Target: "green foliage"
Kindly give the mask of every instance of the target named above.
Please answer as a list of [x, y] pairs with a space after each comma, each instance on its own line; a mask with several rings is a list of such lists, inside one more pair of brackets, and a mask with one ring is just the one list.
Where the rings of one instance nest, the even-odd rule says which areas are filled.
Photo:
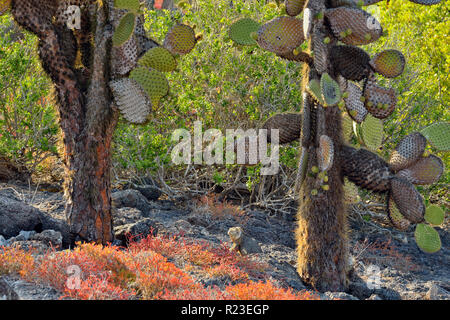
[[16, 162], [26, 166], [30, 171], [34, 171], [45, 158], [52, 154], [57, 154], [56, 143], [58, 139], [58, 127], [52, 96], [50, 92], [50, 81], [42, 70], [35, 50], [36, 44], [36, 38], [27, 33], [20, 34], [13, 26], [8, 15], [0, 17], [0, 153]]
[[134, 13], [126, 13], [121, 19], [114, 33], [112, 40], [114, 46], [118, 47], [122, 45], [128, 41], [132, 35], [135, 28], [136, 17]]
[[439, 206], [435, 205], [431, 205], [426, 208], [426, 212], [424, 217], [426, 222], [427, 222], [433, 225], [440, 225], [444, 222], [445, 216], [445, 212]]
[[434, 228], [430, 226], [425, 224], [419, 223], [416, 227], [415, 234], [415, 238], [417, 244], [421, 250], [427, 253], [434, 253], [440, 250], [441, 246], [441, 240], [439, 235]]
[[[155, 11], [146, 11], [146, 29], [149, 36], [162, 43], [168, 30], [179, 23], [197, 26], [195, 31], [203, 33], [203, 40], [197, 44], [193, 51], [178, 61], [178, 71], [167, 75], [171, 88], [169, 95], [161, 101], [159, 109], [154, 111], [148, 124], [141, 127], [120, 123], [115, 135], [115, 157], [118, 171], [132, 172], [153, 171], [159, 169], [160, 164], [170, 163], [170, 152], [175, 143], [171, 141], [171, 135], [174, 130], [180, 128], [188, 129], [193, 135], [193, 123], [197, 120], [203, 121], [203, 129], [216, 128], [225, 133], [225, 129], [242, 128], [256, 128], [270, 116], [281, 111], [299, 110], [301, 103], [301, 91], [299, 85], [301, 74], [301, 65], [284, 60], [255, 47], [237, 48], [231, 40], [228, 31], [231, 24], [239, 18], [248, 17], [258, 21], [269, 21], [280, 14], [273, 8], [256, 3], [241, 0], [233, 2], [233, 8], [227, 0], [210, 1], [200, 0], [197, 3], [198, 11], [188, 6], [182, 12], [161, 10]], [[284, 147], [280, 149], [280, 162], [295, 169], [297, 153], [295, 148]], [[248, 167], [247, 175], [257, 175], [259, 171]], [[173, 169], [179, 169], [171, 165]]]

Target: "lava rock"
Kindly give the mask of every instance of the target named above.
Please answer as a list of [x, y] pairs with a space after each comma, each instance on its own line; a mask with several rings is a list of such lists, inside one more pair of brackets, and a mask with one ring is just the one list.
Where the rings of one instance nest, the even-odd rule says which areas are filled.
[[0, 278], [0, 300], [19, 300], [19, 296], [18, 295], [10, 285], [1, 277]]

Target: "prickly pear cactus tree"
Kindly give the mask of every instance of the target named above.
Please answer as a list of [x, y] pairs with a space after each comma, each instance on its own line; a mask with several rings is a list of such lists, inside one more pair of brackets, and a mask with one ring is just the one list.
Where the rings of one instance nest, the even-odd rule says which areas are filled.
[[[265, 129], [279, 129], [284, 143], [300, 138], [301, 148], [296, 185], [299, 193], [298, 226], [296, 233], [298, 256], [298, 274], [309, 284], [321, 291], [333, 291], [345, 289], [347, 285], [348, 261], [347, 223], [345, 215], [343, 182], [345, 177], [360, 187], [387, 195], [389, 217], [395, 227], [404, 230], [412, 224], [417, 224], [415, 235], [420, 248], [427, 252], [439, 251], [440, 241], [437, 233], [430, 225], [442, 223], [443, 213], [435, 208], [426, 210], [421, 194], [415, 189], [414, 184], [430, 184], [436, 182], [443, 172], [443, 162], [437, 157], [423, 155], [428, 140], [441, 150], [449, 150], [449, 123], [441, 123], [405, 137], [394, 150], [390, 159], [386, 161], [373, 152], [380, 146], [383, 136], [383, 120], [391, 114], [396, 106], [396, 95], [393, 89], [380, 86], [377, 82], [375, 74], [390, 78], [398, 76], [403, 72], [406, 61], [402, 53], [396, 50], [386, 50], [372, 57], [358, 46], [376, 41], [383, 33], [380, 23], [362, 8], [380, 1], [374, 0], [357, 1], [351, 0], [286, 0], [284, 5], [286, 14], [264, 24], [245, 18], [233, 23], [229, 31], [231, 39], [239, 45], [256, 45], [283, 58], [304, 63], [303, 86], [303, 106], [301, 115], [289, 114], [275, 115], [264, 124]], [[357, 149], [346, 144], [343, 138], [343, 132], [348, 127], [354, 130], [363, 148]], [[430, 6], [440, 1], [413, 0], [414, 2]], [[296, 124], [286, 118], [298, 120]], [[290, 123], [290, 128], [286, 129], [286, 123]]]
[[167, 33], [166, 40], [162, 46], [147, 37], [144, 29], [142, 11], [144, 4], [137, 0], [4, 0], [0, 3], [0, 14], [10, 11], [13, 18], [18, 24], [38, 37], [39, 41], [38, 48], [43, 67], [54, 83], [59, 104], [60, 125], [63, 133], [65, 172], [65, 194], [67, 198], [66, 214], [74, 240], [95, 241], [105, 244], [113, 240], [110, 185], [111, 145], [114, 130], [121, 111], [126, 120], [135, 123], [143, 123], [170, 89], [164, 73], [176, 69], [176, 56], [188, 53], [194, 46], [197, 39], [191, 27], [180, 24]]

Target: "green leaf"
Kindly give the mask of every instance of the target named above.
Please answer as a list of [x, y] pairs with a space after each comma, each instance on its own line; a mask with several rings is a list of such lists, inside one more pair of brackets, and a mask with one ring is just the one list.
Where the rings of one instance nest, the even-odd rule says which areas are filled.
[[129, 13], [122, 17], [122, 18], [119, 23], [119, 24], [116, 29], [112, 39], [113, 45], [117, 47], [122, 45], [129, 40], [133, 33], [135, 28], [135, 14], [133, 13]]
[[129, 10], [135, 12], [139, 11], [140, 7], [140, 1], [138, 0], [114, 0], [114, 7], [120, 9], [124, 9]]
[[428, 225], [420, 223], [416, 225], [415, 236], [416, 242], [421, 250], [427, 253], [434, 253], [440, 250], [441, 246], [441, 242], [440, 237], [436, 230], [432, 227]]
[[434, 147], [441, 151], [450, 151], [450, 122], [437, 122], [421, 130], [421, 132]]
[[252, 34], [257, 32], [260, 27], [259, 23], [249, 18], [244, 18], [235, 22], [230, 26], [229, 31], [229, 37], [236, 43], [240, 45], [258, 45]]
[[431, 223], [429, 224], [437, 226], [442, 224], [444, 220], [445, 216], [445, 212], [439, 206], [435, 205], [431, 205], [426, 208], [425, 216], [424, 217], [426, 222]]
[[378, 149], [381, 145], [383, 140], [383, 122], [379, 119], [376, 118], [369, 114], [368, 114], [365, 120], [361, 125], [361, 133], [362, 139], [367, 148], [374, 151]]

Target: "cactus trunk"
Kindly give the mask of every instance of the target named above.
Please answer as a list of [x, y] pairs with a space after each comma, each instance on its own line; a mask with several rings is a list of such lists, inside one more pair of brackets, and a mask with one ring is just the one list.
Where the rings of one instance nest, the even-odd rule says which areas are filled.
[[[335, 106], [325, 108], [306, 91], [305, 84], [304, 89], [304, 100], [302, 138], [302, 147], [307, 149], [309, 157], [306, 177], [300, 187], [299, 208], [297, 216], [298, 226], [296, 231], [298, 262], [297, 267], [298, 272], [304, 281], [320, 291], [336, 291], [345, 290], [347, 283], [347, 263], [348, 259], [347, 230], [346, 216], [343, 197], [343, 177], [339, 157], [342, 145], [341, 132], [341, 116], [339, 108]], [[326, 135], [332, 140], [334, 147], [334, 160], [332, 166], [327, 170], [328, 180], [325, 184], [314, 172], [314, 167], [319, 167], [317, 153], [319, 145], [319, 139], [321, 135]], [[313, 30], [319, 30], [332, 39], [323, 25], [323, 19], [314, 18], [312, 27], [313, 31], [309, 40], [309, 47], [314, 53], [314, 60], [329, 61], [329, 50], [320, 50], [320, 58], [318, 55], [319, 51], [315, 44], [324, 40], [316, 39], [317, 33]], [[314, 65], [310, 67], [305, 65], [304, 81], [307, 85], [311, 79], [320, 79], [320, 73]], [[306, 7], [311, 8], [314, 15], [325, 9], [325, 0], [310, 0]], [[332, 78], [336, 78], [328, 66], [321, 72], [327, 72]]]
[[[111, 13], [111, 3], [98, 6], [92, 1], [85, 1], [92, 4], [82, 11], [83, 27], [90, 27], [89, 21], [94, 22], [95, 30], [70, 30], [63, 24], [57, 25], [52, 22], [52, 15], [55, 14], [54, 2], [48, 0], [40, 2], [36, 0], [13, 0], [12, 5], [12, 13], [15, 21], [39, 37], [39, 54], [44, 69], [52, 79], [58, 99], [58, 109], [60, 117], [60, 125], [63, 132], [65, 176], [66, 214], [74, 240], [93, 241], [104, 244], [113, 241], [110, 187], [110, 171], [111, 163], [110, 150], [112, 138], [118, 115], [113, 109], [108, 87], [109, 68], [111, 55], [108, 17]], [[77, 41], [76, 36], [84, 35], [88, 39], [91, 31], [94, 39], [92, 50], [87, 49], [88, 42]], [[75, 57], [78, 50], [82, 53], [83, 66], [75, 67]]]

